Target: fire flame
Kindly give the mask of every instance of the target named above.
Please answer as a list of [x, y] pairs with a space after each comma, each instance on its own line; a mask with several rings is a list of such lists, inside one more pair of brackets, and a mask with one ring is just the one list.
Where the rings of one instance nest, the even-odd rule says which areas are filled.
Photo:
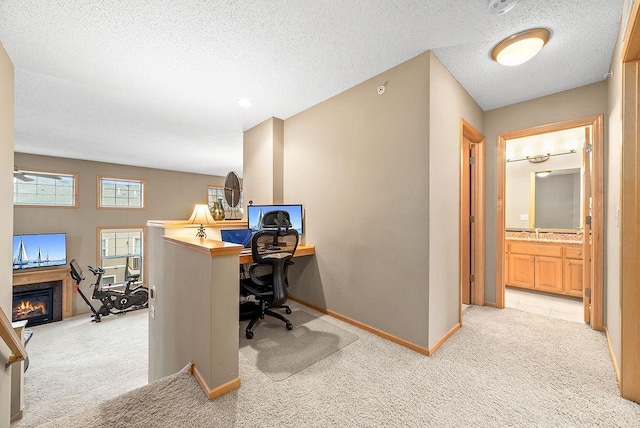
[[22, 316], [27, 315], [33, 312], [39, 312], [44, 315], [46, 314], [46, 308], [44, 302], [39, 302], [34, 305], [31, 301], [22, 301], [16, 308], [17, 315]]

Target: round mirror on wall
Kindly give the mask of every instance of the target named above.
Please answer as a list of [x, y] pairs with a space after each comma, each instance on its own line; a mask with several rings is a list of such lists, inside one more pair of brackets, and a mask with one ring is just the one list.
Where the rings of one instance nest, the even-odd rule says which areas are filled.
[[230, 219], [237, 219], [238, 206], [240, 201], [241, 195], [240, 179], [236, 172], [232, 171], [227, 174], [225, 179], [224, 190], [225, 199], [230, 209]]

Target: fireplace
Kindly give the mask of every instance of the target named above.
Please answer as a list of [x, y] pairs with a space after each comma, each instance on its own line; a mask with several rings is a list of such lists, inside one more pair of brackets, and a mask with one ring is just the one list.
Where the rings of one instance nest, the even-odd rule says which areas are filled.
[[12, 321], [27, 320], [30, 326], [62, 320], [62, 298], [61, 281], [54, 281], [52, 282], [32, 284], [14, 287], [13, 300]]

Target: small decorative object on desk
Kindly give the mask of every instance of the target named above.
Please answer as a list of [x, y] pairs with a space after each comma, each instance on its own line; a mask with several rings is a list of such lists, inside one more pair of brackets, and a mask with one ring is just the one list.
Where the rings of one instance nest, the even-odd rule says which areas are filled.
[[211, 210], [211, 214], [214, 220], [218, 221], [220, 220], [224, 220], [225, 216], [225, 213], [222, 201], [222, 199], [218, 199], [218, 201], [213, 203], [213, 206]]

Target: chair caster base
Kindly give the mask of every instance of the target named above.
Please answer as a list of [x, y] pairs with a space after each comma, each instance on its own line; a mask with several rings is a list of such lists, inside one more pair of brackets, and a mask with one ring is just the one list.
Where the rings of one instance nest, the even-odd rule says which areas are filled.
[[286, 328], [287, 330], [291, 330], [293, 329], [293, 325], [289, 322], [290, 323], [286, 323]]
[[291, 314], [292, 312], [292, 311], [288, 306], [285, 310], [285, 311], [287, 314]]
[[254, 335], [254, 333], [252, 331], [248, 330], [244, 333], [246, 334], [246, 338], [248, 339], [252, 339]]

